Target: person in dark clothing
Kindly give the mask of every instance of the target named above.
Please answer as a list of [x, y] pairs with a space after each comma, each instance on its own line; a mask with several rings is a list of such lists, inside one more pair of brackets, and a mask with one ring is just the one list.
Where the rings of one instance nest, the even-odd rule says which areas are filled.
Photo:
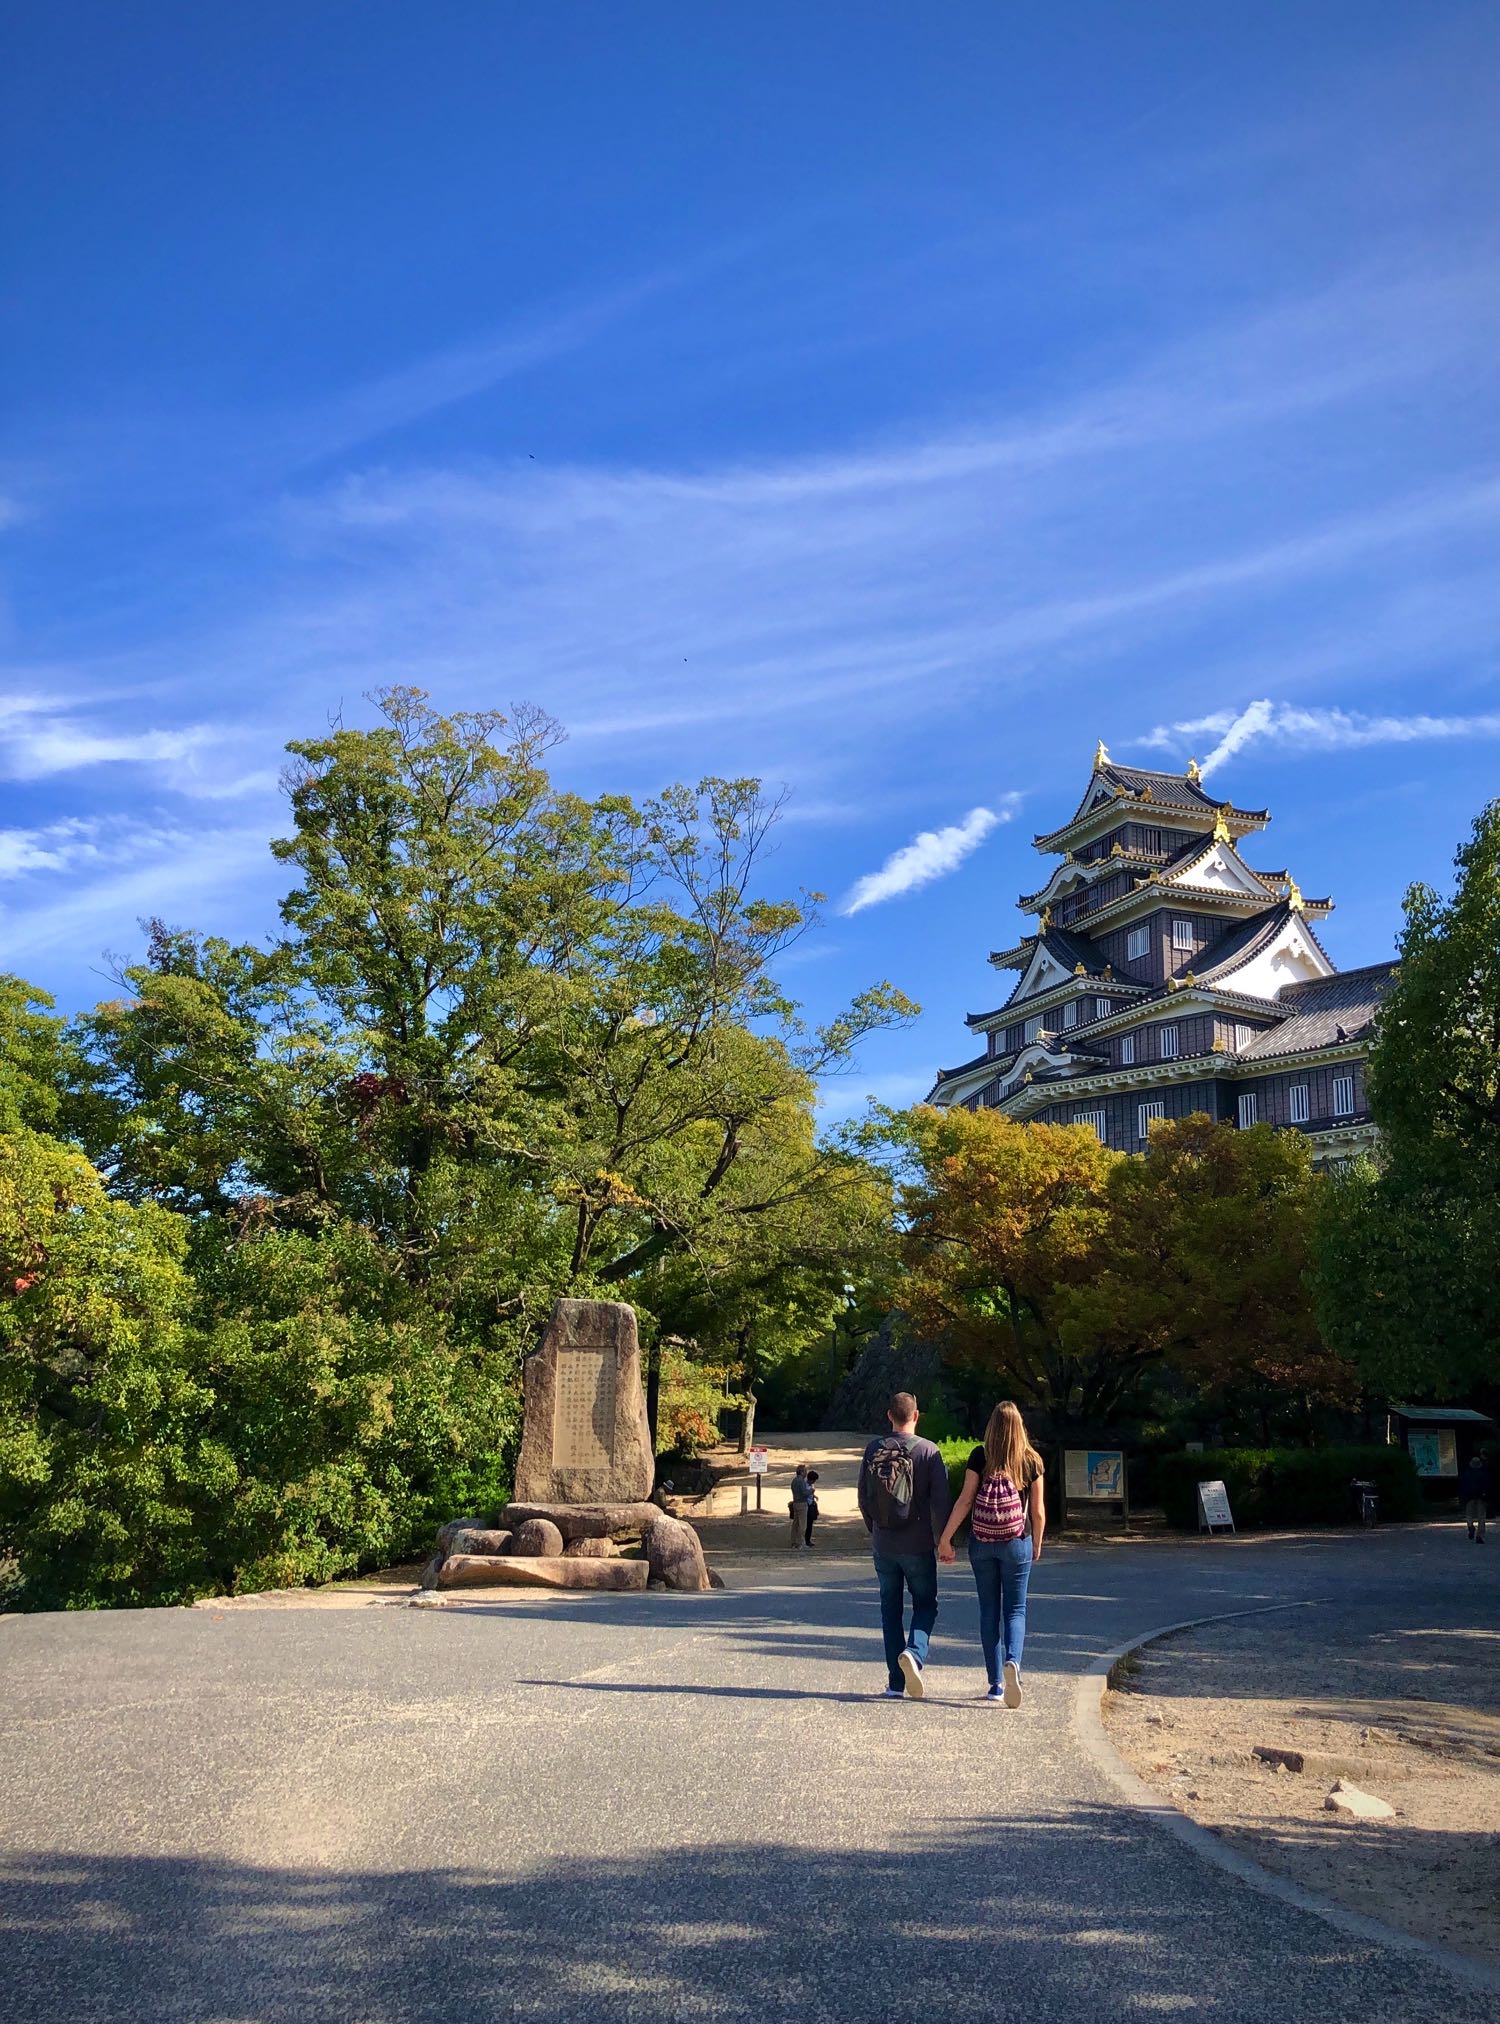
[[[871, 1441], [864, 1452], [858, 1486], [859, 1509], [870, 1533], [879, 1591], [883, 1638], [888, 1677], [885, 1697], [923, 1698], [923, 1677], [937, 1611], [937, 1541], [952, 1509], [946, 1468], [934, 1443], [917, 1437], [918, 1405], [911, 1393], [897, 1392], [887, 1411], [890, 1432]], [[906, 1593], [911, 1597], [910, 1630], [906, 1629]]]
[[1470, 1540], [1480, 1544], [1485, 1543], [1489, 1499], [1491, 1494], [1491, 1472], [1484, 1456], [1476, 1452], [1466, 1465], [1460, 1477], [1459, 1494]]
[[810, 1492], [805, 1505], [805, 1532], [803, 1544], [809, 1550], [812, 1545], [812, 1537], [814, 1524], [820, 1513], [816, 1492], [816, 1486], [819, 1480], [819, 1472], [815, 1470], [808, 1470], [806, 1480]]

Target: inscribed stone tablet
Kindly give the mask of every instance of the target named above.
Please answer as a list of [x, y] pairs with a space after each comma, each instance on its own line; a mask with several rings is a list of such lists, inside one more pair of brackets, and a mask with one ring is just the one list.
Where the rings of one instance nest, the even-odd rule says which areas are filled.
[[611, 1467], [615, 1417], [617, 1363], [613, 1346], [579, 1346], [560, 1350], [557, 1358], [552, 1451], [553, 1467], [560, 1469], [606, 1470]]

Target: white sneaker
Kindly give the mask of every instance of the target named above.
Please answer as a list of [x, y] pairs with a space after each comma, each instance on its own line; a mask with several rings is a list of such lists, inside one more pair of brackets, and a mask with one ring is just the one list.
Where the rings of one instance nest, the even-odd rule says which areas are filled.
[[1003, 1675], [1004, 1680], [1003, 1693], [1003, 1702], [1006, 1707], [1013, 1709], [1021, 1705], [1022, 1693], [1019, 1668], [1016, 1663], [1008, 1660], [1004, 1662]]
[[906, 1697], [904, 1687], [892, 1687], [888, 1685], [883, 1691], [880, 1697], [904, 1699]]
[[923, 1674], [924, 1668], [913, 1652], [908, 1648], [901, 1653], [898, 1663], [905, 1680], [905, 1691], [907, 1696], [919, 1700], [924, 1697]]

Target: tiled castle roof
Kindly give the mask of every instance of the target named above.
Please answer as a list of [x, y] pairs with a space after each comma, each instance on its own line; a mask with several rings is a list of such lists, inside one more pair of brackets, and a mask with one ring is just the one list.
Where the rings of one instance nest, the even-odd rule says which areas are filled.
[[1277, 1004], [1288, 1016], [1241, 1052], [1241, 1060], [1287, 1055], [1335, 1045], [1366, 1037], [1397, 966], [1394, 960], [1285, 987], [1279, 993]]

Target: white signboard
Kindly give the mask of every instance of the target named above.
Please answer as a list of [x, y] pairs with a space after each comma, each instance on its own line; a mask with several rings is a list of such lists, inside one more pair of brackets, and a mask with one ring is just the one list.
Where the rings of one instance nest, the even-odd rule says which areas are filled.
[[748, 1456], [748, 1469], [751, 1474], [762, 1475], [768, 1472], [768, 1460], [769, 1450], [763, 1446], [750, 1448]]
[[1407, 1447], [1420, 1477], [1456, 1477], [1458, 1473], [1455, 1433], [1451, 1430], [1424, 1431], [1408, 1430]]
[[1220, 1525], [1235, 1529], [1226, 1487], [1222, 1481], [1200, 1482], [1198, 1489], [1199, 1529], [1213, 1529]]
[[1123, 1451], [1067, 1450], [1065, 1454], [1064, 1485], [1066, 1498], [1079, 1501], [1123, 1501], [1125, 1496], [1125, 1460]]

